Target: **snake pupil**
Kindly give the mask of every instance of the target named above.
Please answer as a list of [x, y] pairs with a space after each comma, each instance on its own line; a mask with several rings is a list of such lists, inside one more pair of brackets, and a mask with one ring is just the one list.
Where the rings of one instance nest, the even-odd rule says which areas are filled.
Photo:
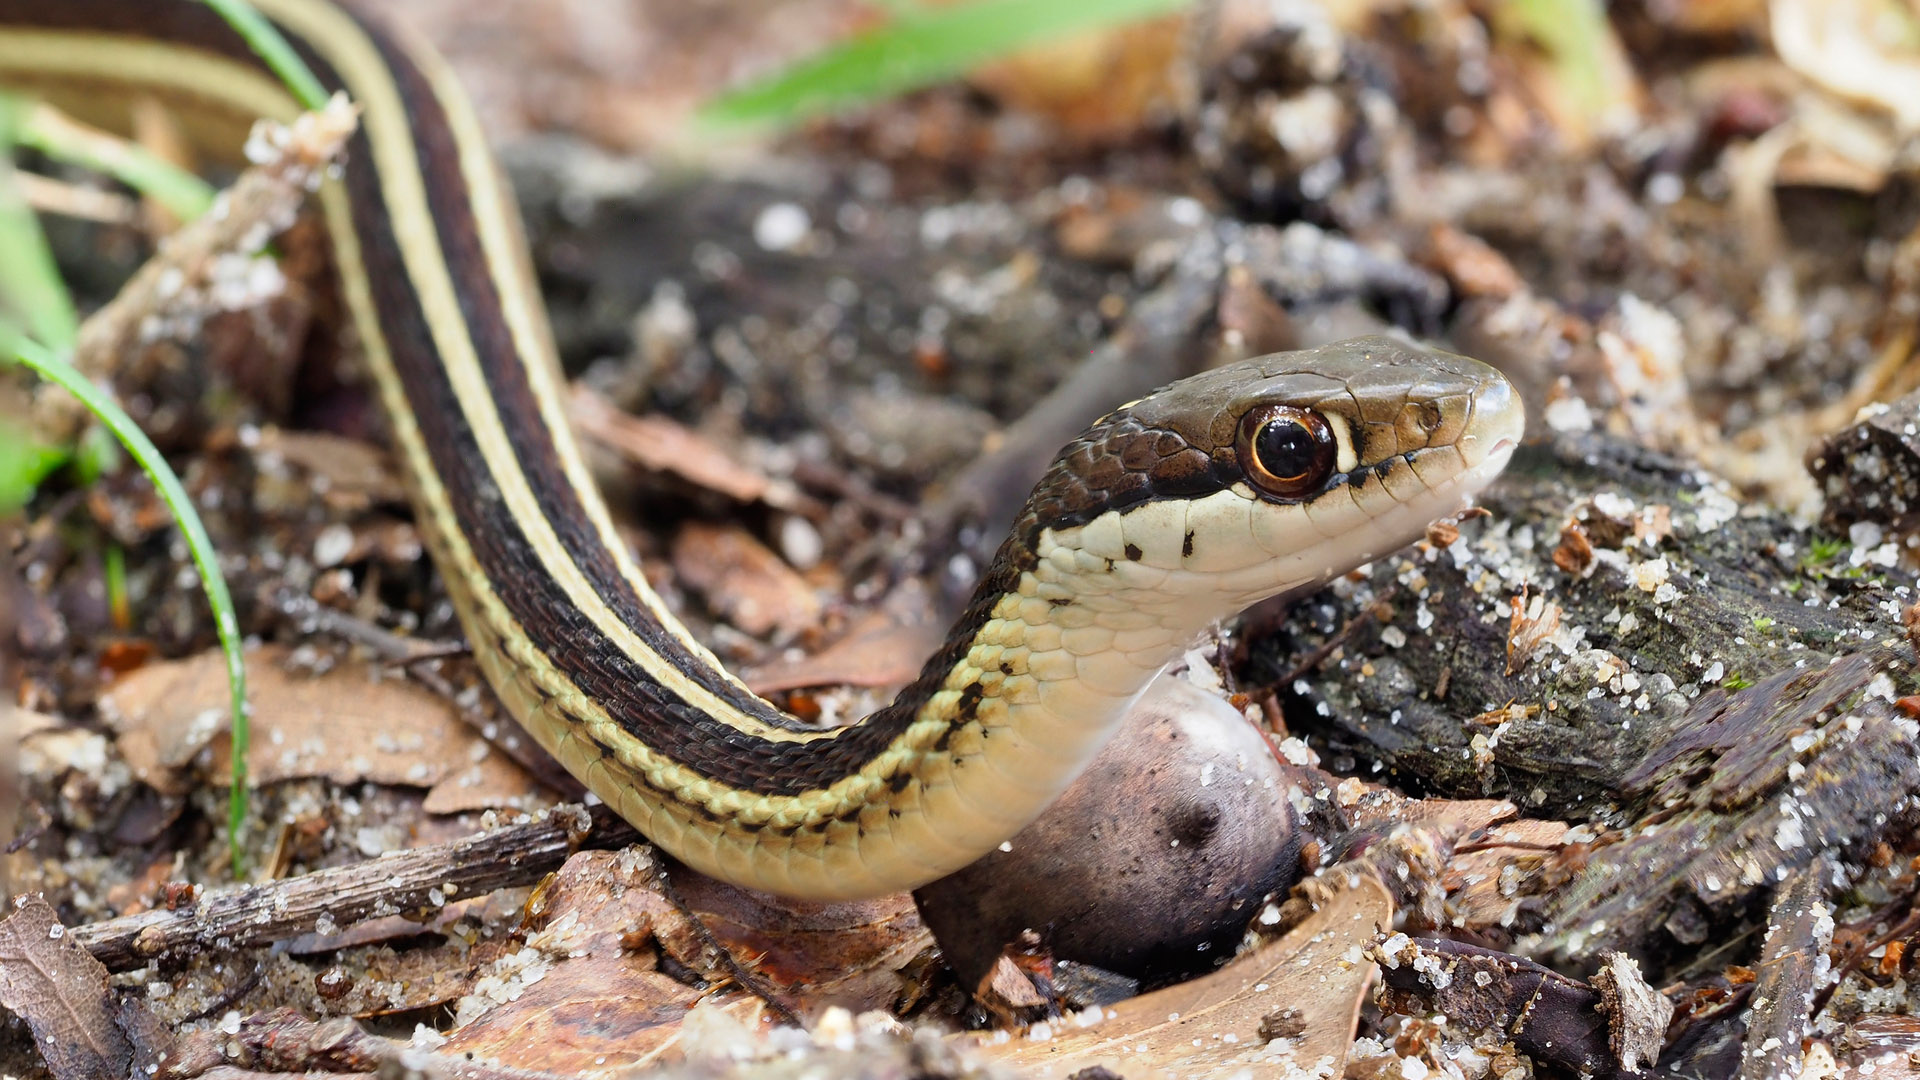
[[1306, 409], [1281, 405], [1262, 405], [1251, 410], [1242, 417], [1236, 447], [1243, 472], [1250, 484], [1271, 499], [1286, 501], [1300, 500], [1318, 491], [1332, 473], [1337, 446], [1328, 422], [1321, 415]]
[[1268, 423], [1262, 427], [1255, 441], [1255, 449], [1261, 464], [1270, 474], [1283, 481], [1297, 481], [1312, 470], [1317, 451], [1317, 441], [1301, 422], [1290, 419], [1280, 419]]

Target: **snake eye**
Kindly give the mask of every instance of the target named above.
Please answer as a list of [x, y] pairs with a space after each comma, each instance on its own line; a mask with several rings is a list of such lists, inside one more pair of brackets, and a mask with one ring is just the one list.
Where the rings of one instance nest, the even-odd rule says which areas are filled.
[[1242, 471], [1251, 485], [1269, 498], [1284, 501], [1298, 500], [1318, 490], [1333, 471], [1337, 447], [1329, 424], [1316, 412], [1288, 406], [1266, 405], [1251, 409], [1240, 421], [1236, 449]]

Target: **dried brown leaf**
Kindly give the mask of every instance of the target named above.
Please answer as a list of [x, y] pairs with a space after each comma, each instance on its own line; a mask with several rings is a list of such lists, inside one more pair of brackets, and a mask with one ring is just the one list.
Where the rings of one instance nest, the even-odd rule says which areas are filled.
[[[459, 718], [452, 703], [409, 682], [378, 678], [370, 666], [348, 661], [311, 676], [287, 672], [287, 650], [268, 645], [246, 655], [253, 733], [248, 765], [257, 784], [302, 777], [326, 777], [338, 783], [371, 782], [436, 789], [436, 804], [446, 809], [512, 806], [535, 789], [530, 776], [492, 749]], [[194, 787], [202, 770], [213, 783], [227, 783], [226, 678], [222, 657], [211, 651], [186, 660], [149, 665], [127, 676], [102, 698], [102, 713], [116, 733], [119, 750], [136, 777], [166, 794], [183, 794]]]
[[[836, 1004], [853, 1012], [889, 1008], [901, 998], [911, 980], [901, 970], [934, 944], [931, 935], [921, 922], [913, 899], [905, 894], [858, 902], [812, 903], [741, 890], [698, 875], [676, 875], [676, 884], [683, 900], [712, 936], [799, 1011], [810, 1016]], [[700, 966], [701, 943], [684, 921], [661, 922], [655, 929], [664, 949], [690, 967]]]
[[916, 678], [926, 658], [941, 644], [947, 629], [933, 618], [931, 600], [924, 588], [912, 583], [892, 591], [879, 609], [857, 618], [840, 638], [819, 652], [793, 661], [781, 660], [756, 667], [745, 675], [747, 686], [761, 694], [821, 686], [893, 687], [906, 684]]
[[1504, 926], [1532, 893], [1527, 888], [1516, 889], [1516, 878], [1522, 882], [1563, 857], [1574, 842], [1569, 838], [1570, 826], [1562, 822], [1523, 818], [1493, 827], [1468, 850], [1457, 851], [1448, 861], [1446, 876], [1449, 910], [1462, 927], [1473, 930]]
[[1555, 566], [1569, 575], [1577, 578], [1584, 577], [1594, 564], [1594, 549], [1583, 525], [1578, 520], [1570, 520], [1562, 527], [1557, 545], [1552, 554], [1552, 560]]
[[1513, 266], [1502, 253], [1478, 237], [1461, 231], [1450, 224], [1441, 223], [1431, 227], [1428, 238], [1427, 260], [1451, 281], [1461, 295], [1469, 297], [1489, 297], [1503, 300], [1524, 290], [1526, 286]]
[[448, 1055], [472, 1055], [506, 1065], [568, 1074], [601, 1073], [646, 1065], [658, 1058], [678, 1040], [681, 1021], [703, 993], [656, 970], [654, 949], [645, 947], [657, 929], [681, 919], [672, 904], [655, 889], [653, 864], [640, 847], [618, 852], [581, 852], [571, 857], [528, 904], [535, 926], [524, 947], [481, 973], [495, 989], [462, 1002], [463, 1013], [494, 1004], [455, 1032], [441, 1050]]
[[636, 416], [625, 413], [606, 398], [577, 384], [569, 397], [569, 417], [582, 436], [614, 451], [633, 464], [648, 471], [674, 476], [691, 485], [742, 502], [760, 501], [780, 508], [793, 508], [799, 497], [787, 486], [741, 464], [696, 432], [660, 415]]
[[757, 637], [790, 638], [819, 627], [824, 607], [814, 589], [778, 555], [739, 525], [717, 525], [695, 522], [682, 527], [671, 548], [674, 568], [684, 584], [702, 594], [711, 608], [740, 630]]
[[26, 1022], [49, 1070], [56, 1080], [84, 1080], [127, 1075], [132, 1062], [133, 1046], [116, 1022], [109, 994], [107, 969], [67, 934], [51, 907], [38, 894], [16, 898], [13, 912], [0, 922], [0, 1004]]
[[298, 492], [287, 494], [286, 503], [293, 506], [295, 493], [303, 504], [316, 495], [332, 509], [352, 513], [378, 505], [404, 505], [407, 495], [390, 458], [379, 448], [366, 442], [328, 433], [291, 431], [271, 427], [263, 429], [252, 451], [261, 471], [257, 483], [266, 489], [277, 483], [297, 484]]
[[[1328, 895], [1324, 904], [1283, 937], [1205, 977], [1122, 1002], [1085, 1027], [1071, 1017], [1051, 1026], [1050, 1038], [1036, 1038], [1035, 1030], [985, 1052], [994, 1060], [1064, 1076], [1099, 1066], [1133, 1080], [1176, 1075], [1189, 1080], [1248, 1075], [1287, 1064], [1316, 1075], [1341, 1076], [1363, 996], [1376, 968], [1371, 963], [1353, 960], [1379, 929], [1390, 927], [1394, 909], [1384, 886], [1362, 874]], [[1301, 1032], [1297, 1038], [1268, 1041], [1261, 1033]]]

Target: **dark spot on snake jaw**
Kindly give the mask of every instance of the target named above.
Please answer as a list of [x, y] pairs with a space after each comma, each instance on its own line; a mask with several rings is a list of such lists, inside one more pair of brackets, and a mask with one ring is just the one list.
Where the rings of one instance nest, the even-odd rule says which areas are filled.
[[976, 717], [978, 707], [985, 695], [985, 689], [982, 683], [976, 680], [963, 689], [957, 707], [957, 715], [967, 721], [971, 721]]
[[1015, 673], [1012, 665], [1009, 661], [1002, 660], [998, 666], [1001, 673], [1005, 676], [1011, 676]]
[[896, 794], [902, 792], [915, 781], [911, 774], [902, 772], [895, 774], [889, 778], [888, 784], [891, 791]]
[[1194, 551], [1195, 533], [1193, 530], [1187, 530], [1184, 535], [1182, 549], [1182, 558], [1191, 557]]
[[1137, 561], [1141, 559], [1143, 553], [1141, 548], [1132, 543], [1126, 543], [1124, 550], [1125, 557], [1129, 561]]

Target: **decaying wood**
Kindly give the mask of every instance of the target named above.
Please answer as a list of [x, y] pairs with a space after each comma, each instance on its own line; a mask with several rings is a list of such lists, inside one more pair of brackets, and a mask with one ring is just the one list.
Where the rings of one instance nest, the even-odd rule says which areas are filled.
[[1833, 877], [1834, 861], [1823, 856], [1789, 876], [1777, 889], [1753, 990], [1754, 1003], [1743, 1050], [1740, 1077], [1744, 1080], [1785, 1080], [1802, 1074], [1802, 1039], [1808, 1030], [1814, 995], [1820, 988], [1827, 970], [1826, 953], [1832, 943], [1833, 925], [1831, 909], [1823, 902], [1824, 890]]
[[1859, 420], [1813, 448], [1807, 455], [1807, 466], [1820, 483], [1824, 497], [1823, 526], [1842, 535], [1855, 523], [1862, 522], [1894, 531], [1910, 531], [1920, 523], [1920, 392], [1890, 402], [1867, 406]]
[[[1823, 851], [1860, 851], [1903, 828], [1920, 781], [1914, 721], [1894, 703], [1913, 690], [1913, 657], [1902, 632], [1898, 589], [1913, 579], [1884, 555], [1794, 527], [1783, 515], [1741, 506], [1708, 479], [1654, 453], [1602, 435], [1584, 434], [1525, 449], [1486, 500], [1494, 516], [1465, 529], [1457, 544], [1382, 559], [1365, 582], [1346, 583], [1308, 603], [1269, 644], [1275, 668], [1317, 648], [1363, 611], [1387, 609], [1389, 619], [1362, 621], [1306, 678], [1286, 686], [1288, 723], [1325, 741], [1335, 770], [1365, 775], [1379, 767], [1455, 797], [1507, 797], [1531, 817], [1599, 822], [1591, 848], [1537, 883], [1509, 929], [1516, 949], [1549, 963], [1588, 966], [1606, 949], [1639, 956], [1686, 955], [1710, 936], [1731, 941], [1760, 929], [1753, 918], [1772, 888]], [[1514, 596], [1559, 607], [1561, 625], [1512, 676], [1491, 658], [1505, 653]], [[1553, 560], [1561, 521], [1580, 520], [1593, 557], [1567, 566]]]
[[1414, 938], [1395, 933], [1375, 943], [1366, 954], [1380, 966], [1384, 986], [1383, 1007], [1393, 1012], [1440, 1012], [1464, 1030], [1503, 1033], [1515, 1047], [1543, 1063], [1596, 1078], [1635, 1075], [1622, 1069], [1610, 1046], [1609, 1023], [1601, 1010], [1602, 994], [1586, 984], [1518, 957], [1441, 938]]
[[451, 899], [534, 882], [562, 865], [568, 855], [584, 846], [619, 847], [638, 842], [638, 834], [604, 806], [556, 808], [535, 819], [448, 843], [398, 852], [388, 856], [211, 897], [174, 911], [159, 909], [75, 928], [69, 934], [111, 970], [126, 970], [154, 959], [193, 950], [246, 948], [281, 941], [311, 931], [323, 917], [342, 928], [366, 918], [411, 912], [430, 913]]

